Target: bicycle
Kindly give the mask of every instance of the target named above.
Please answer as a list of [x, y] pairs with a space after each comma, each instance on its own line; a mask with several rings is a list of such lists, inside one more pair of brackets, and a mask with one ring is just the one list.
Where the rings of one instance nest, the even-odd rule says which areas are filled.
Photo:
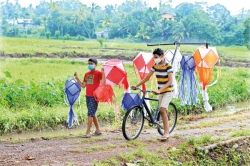
[[[147, 100], [152, 101], [157, 101], [158, 103], [158, 99], [146, 97], [146, 93], [151, 92], [149, 93], [154, 93], [153, 91], [145, 90], [139, 89], [141, 88], [137, 88], [133, 90], [140, 90], [143, 94], [141, 98], [140, 97], [141, 103], [131, 106], [126, 113], [123, 119], [122, 128], [123, 135], [126, 140], [135, 140], [140, 134], [143, 128], [144, 124], [144, 119], [146, 119], [147, 120], [150, 127], [156, 126], [157, 130], [160, 135], [163, 135], [164, 132], [163, 123], [159, 109], [158, 104], [155, 110], [155, 111], [150, 110], [146, 102]], [[176, 107], [171, 101], [169, 104], [168, 111], [169, 132], [170, 133], [173, 131], [176, 125], [177, 121], [177, 115], [178, 115]], [[144, 110], [146, 110], [147, 116], [144, 115]]]

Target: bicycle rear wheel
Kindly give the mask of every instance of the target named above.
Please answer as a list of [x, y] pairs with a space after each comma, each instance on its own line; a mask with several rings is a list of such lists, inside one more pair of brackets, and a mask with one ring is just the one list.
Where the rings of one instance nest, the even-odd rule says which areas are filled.
[[[168, 117], [169, 129], [169, 133], [171, 133], [174, 129], [177, 122], [177, 115], [178, 115], [176, 107], [171, 101], [168, 107]], [[162, 119], [160, 111], [159, 111], [157, 116], [157, 120], [159, 124], [157, 127], [158, 133], [161, 135], [165, 134], [164, 133], [164, 128]]]
[[140, 134], [142, 130], [144, 123], [144, 118], [143, 109], [139, 106], [135, 106], [133, 107], [127, 111], [123, 119], [122, 128], [123, 135], [126, 140], [133, 140], [137, 138]]

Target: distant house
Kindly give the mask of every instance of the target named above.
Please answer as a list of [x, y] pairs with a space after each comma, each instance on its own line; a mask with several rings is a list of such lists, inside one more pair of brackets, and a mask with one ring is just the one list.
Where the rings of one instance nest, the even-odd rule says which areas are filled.
[[9, 24], [14, 25], [19, 27], [28, 28], [38, 27], [40, 25], [35, 24], [32, 20], [33, 19], [8, 19], [6, 20]]
[[110, 29], [109, 31], [109, 29], [105, 29], [105, 30], [98, 32], [95, 33], [98, 39], [100, 37], [103, 38], [108, 38], [109, 34]]
[[164, 19], [171, 20], [175, 21], [173, 20], [175, 20], [175, 16], [177, 16], [173, 13], [164, 13], [160, 16]]

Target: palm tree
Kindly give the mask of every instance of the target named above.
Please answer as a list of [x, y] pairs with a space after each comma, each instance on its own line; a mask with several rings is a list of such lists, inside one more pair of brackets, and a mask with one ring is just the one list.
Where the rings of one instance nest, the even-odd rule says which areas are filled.
[[145, 40], [145, 39], [149, 40], [150, 38], [147, 34], [146, 27], [145, 29], [145, 24], [141, 24], [140, 27], [140, 28], [136, 35], [134, 36], [137, 38], [142, 39], [140, 40]]
[[188, 39], [189, 35], [189, 33], [183, 22], [180, 22], [175, 28], [173, 32], [173, 37], [175, 41], [180, 41], [181, 39], [186, 40], [184, 39]]
[[74, 20], [73, 21], [74, 23], [79, 25], [82, 24], [89, 38], [91, 38], [87, 29], [84, 22], [86, 20], [88, 12], [87, 13], [86, 7], [82, 6], [80, 6], [80, 7], [74, 16]]
[[45, 35], [47, 24], [47, 17], [44, 15], [42, 18], [42, 20], [44, 28], [44, 33]]
[[50, 10], [56, 10], [58, 7], [57, 3], [52, 1], [53, 0], [51, 0], [50, 4], [50, 8], [49, 6]]
[[95, 16], [96, 11], [95, 13], [96, 9], [100, 8], [99, 7], [97, 4], [93, 3], [91, 5], [91, 10], [92, 18], [91, 16], [94, 27], [94, 32], [96, 32], [95, 21], [94, 22]]
[[103, 27], [107, 27], [111, 26], [111, 19], [108, 14], [105, 14], [104, 20], [99, 21], [101, 22]]

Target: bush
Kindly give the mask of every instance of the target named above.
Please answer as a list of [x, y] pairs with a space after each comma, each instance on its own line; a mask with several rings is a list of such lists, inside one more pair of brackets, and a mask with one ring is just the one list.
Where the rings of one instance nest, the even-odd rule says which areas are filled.
[[52, 107], [53, 105], [61, 103], [63, 99], [64, 94], [61, 87], [63, 87], [63, 82], [61, 81], [49, 82], [35, 82], [31, 81], [30, 84], [25, 84], [24, 80], [20, 79], [19, 79], [15, 81], [15, 82], [7, 84], [5, 83], [0, 86], [0, 89], [2, 97], [0, 99], [0, 105], [2, 105], [5, 107], [9, 108], [13, 108], [14, 110], [21, 109], [30, 108], [33, 103], [37, 103], [37, 105], [43, 106], [47, 106]]
[[51, 35], [51, 32], [49, 31], [48, 30], [45, 34], [46, 38], [49, 39]]
[[71, 38], [69, 34], [65, 34], [67, 35], [64, 35], [64, 40], [70, 40]]
[[84, 41], [85, 39], [85, 37], [80, 35], [78, 35], [77, 38], [78, 41]]
[[60, 33], [60, 32], [61, 31], [57, 30], [56, 29], [55, 34], [56, 39], [59, 39]]

